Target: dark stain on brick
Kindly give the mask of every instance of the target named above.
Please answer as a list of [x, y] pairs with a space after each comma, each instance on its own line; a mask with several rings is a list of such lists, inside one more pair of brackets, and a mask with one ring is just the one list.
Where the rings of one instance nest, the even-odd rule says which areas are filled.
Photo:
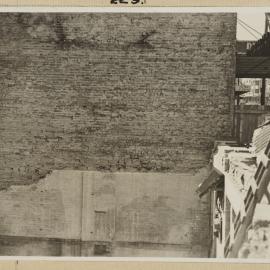
[[115, 187], [113, 183], [109, 183], [111, 184], [107, 184], [103, 185], [94, 192], [96, 196], [97, 195], [114, 195], [115, 193]]
[[158, 32], [156, 30], [152, 30], [148, 32], [143, 32], [141, 35], [140, 39], [139, 40], [135, 42], [130, 45], [131, 46], [137, 47], [143, 49], [153, 49], [154, 47], [150, 42], [148, 39], [152, 36]]
[[133, 228], [139, 235], [137, 236], [139, 240], [141, 238], [150, 239], [154, 242], [161, 242], [165, 241], [169, 238], [169, 234], [172, 227], [178, 225], [183, 218], [174, 208], [170, 207], [167, 203], [168, 197], [164, 196], [160, 196], [155, 200], [154, 200], [148, 196], [143, 196], [135, 199], [127, 205], [121, 207], [118, 211], [119, 215], [117, 221], [116, 227], [116, 231], [124, 231]]

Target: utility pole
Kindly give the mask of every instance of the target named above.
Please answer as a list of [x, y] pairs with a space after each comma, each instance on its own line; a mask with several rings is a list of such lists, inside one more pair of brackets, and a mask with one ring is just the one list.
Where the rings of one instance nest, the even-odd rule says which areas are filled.
[[261, 105], [265, 105], [265, 99], [266, 85], [266, 78], [262, 78], [262, 82], [261, 93]]
[[[262, 79], [261, 96], [261, 105], [265, 105], [265, 100], [266, 84], [266, 79], [265, 77], [263, 78]], [[270, 13], [265, 13], [265, 34], [267, 34], [269, 32], [270, 24], [269, 25], [270, 19]]]
[[265, 13], [265, 33], [269, 32], [270, 24], [270, 13]]

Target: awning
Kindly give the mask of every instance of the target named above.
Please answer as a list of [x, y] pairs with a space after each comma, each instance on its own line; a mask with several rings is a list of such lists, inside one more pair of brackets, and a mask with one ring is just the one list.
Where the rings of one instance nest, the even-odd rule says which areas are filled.
[[213, 167], [209, 174], [207, 178], [201, 183], [196, 191], [199, 195], [199, 197], [201, 197], [208, 192], [209, 189], [214, 185], [220, 182], [222, 179], [223, 174], [214, 168]]

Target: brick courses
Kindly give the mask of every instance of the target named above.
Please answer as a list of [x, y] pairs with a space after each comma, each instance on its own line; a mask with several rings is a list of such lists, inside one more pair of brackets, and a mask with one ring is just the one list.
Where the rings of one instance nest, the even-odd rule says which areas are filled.
[[0, 14], [0, 88], [1, 98], [0, 121], [1, 152], [0, 157], [0, 174], [2, 187], [15, 183], [30, 183], [42, 177], [51, 169], [82, 169], [87, 170], [180, 172], [191, 172], [207, 165], [214, 140], [230, 137], [232, 127], [232, 100], [235, 66], [235, 46], [236, 14], [193, 14]]

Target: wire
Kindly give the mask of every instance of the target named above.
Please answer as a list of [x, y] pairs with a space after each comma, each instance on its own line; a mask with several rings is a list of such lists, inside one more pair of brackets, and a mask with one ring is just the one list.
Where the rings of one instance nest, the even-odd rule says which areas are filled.
[[[237, 18], [239, 25], [241, 26], [254, 37], [257, 39], [259, 38], [255, 36], [248, 28], [252, 29], [254, 31], [261, 36], [263, 35], [255, 29], [253, 28], [243, 21], [241, 19]], [[251, 67], [247, 73], [248, 74], [249, 74], [258, 67], [260, 66], [269, 60], [270, 60], [270, 58], [268, 57], [264, 59], [258, 63]]]
[[253, 28], [242, 20], [238, 18], [236, 19], [240, 22], [242, 22], [242, 24], [243, 24], [251, 29], [257, 33], [261, 36], [263, 36], [261, 32], [260, 34], [260, 32]]
[[238, 24], [241, 26], [254, 37], [257, 39], [261, 38], [257, 36], [256, 37], [255, 33], [251, 32], [243, 23], [240, 22], [242, 21], [238, 21]]
[[248, 33], [249, 31], [249, 35], [250, 33], [257, 41], [258, 39], [258, 37], [254, 35], [251, 31], [242, 24], [239, 22], [238, 22], [240, 26], [242, 26]]

